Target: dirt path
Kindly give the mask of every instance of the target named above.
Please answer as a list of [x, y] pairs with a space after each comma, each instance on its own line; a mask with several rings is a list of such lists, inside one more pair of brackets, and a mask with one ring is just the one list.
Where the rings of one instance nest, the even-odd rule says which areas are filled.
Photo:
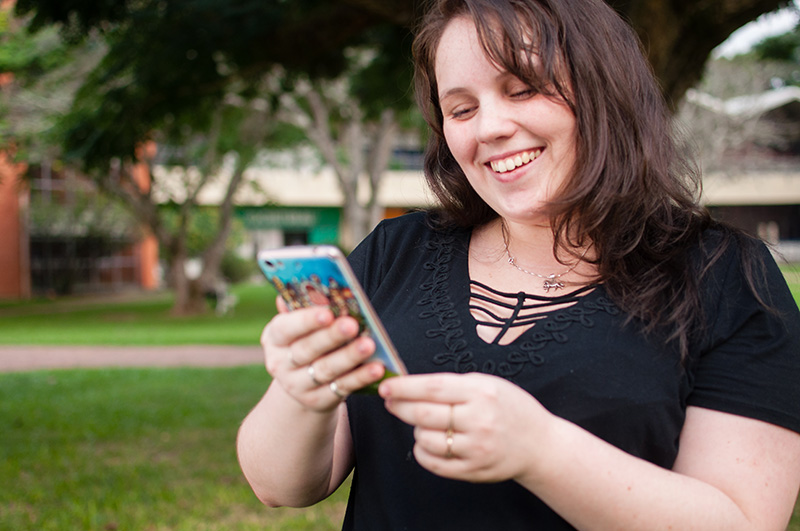
[[186, 366], [215, 367], [254, 364], [263, 364], [263, 354], [259, 346], [202, 346], [146, 347], [108, 347], [86, 346], [53, 347], [47, 346], [0, 346], [0, 372], [6, 372], [81, 367], [175, 367]]

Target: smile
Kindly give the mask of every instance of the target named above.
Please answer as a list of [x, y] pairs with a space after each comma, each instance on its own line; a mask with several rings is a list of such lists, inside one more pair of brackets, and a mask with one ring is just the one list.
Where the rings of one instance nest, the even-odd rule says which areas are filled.
[[493, 171], [500, 173], [508, 172], [529, 163], [537, 158], [541, 155], [542, 151], [540, 148], [532, 151], [525, 151], [511, 157], [502, 160], [492, 161], [489, 163]]

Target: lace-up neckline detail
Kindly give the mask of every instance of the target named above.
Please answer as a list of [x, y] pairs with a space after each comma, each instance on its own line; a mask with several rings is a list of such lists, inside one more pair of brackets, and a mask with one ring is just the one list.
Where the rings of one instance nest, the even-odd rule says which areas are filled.
[[[564, 353], [563, 348], [576, 328], [589, 329], [595, 327], [595, 316], [599, 313], [617, 315], [620, 310], [605, 296], [601, 284], [594, 284], [554, 297], [509, 293], [483, 288], [469, 278], [467, 249], [470, 233], [455, 231], [437, 234], [422, 244], [425, 255], [417, 300], [418, 316], [433, 354], [432, 362], [437, 369], [459, 373], [478, 372], [497, 375], [515, 381], [523, 374], [546, 370], [551, 356], [558, 357]], [[498, 332], [487, 341], [488, 334], [478, 335], [478, 329]], [[473, 305], [482, 307], [480, 311], [470, 309]], [[478, 292], [483, 298], [472, 295]]]
[[[521, 292], [513, 293], [496, 290], [478, 281], [470, 280], [470, 298], [469, 309], [477, 324], [478, 335], [491, 344], [507, 344], [512, 342], [526, 330], [532, 327], [551, 312], [558, 309], [567, 308], [575, 304], [582, 295], [595, 287], [590, 285], [563, 295], [553, 296], [539, 296]], [[494, 333], [494, 339], [487, 340]]]

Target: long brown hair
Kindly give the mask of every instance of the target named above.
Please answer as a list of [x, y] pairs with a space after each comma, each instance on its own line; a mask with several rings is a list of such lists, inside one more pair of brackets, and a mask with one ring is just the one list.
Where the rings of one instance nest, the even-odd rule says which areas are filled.
[[[599, 278], [617, 304], [627, 311], [631, 319], [642, 319], [648, 332], [665, 331], [668, 339], [676, 341], [683, 357], [687, 354], [690, 337], [703, 320], [697, 283], [702, 274], [688, 255], [712, 220], [699, 204], [700, 173], [690, 158], [681, 153], [674, 139], [672, 117], [635, 34], [627, 23], [601, 0], [436, 0], [426, 14], [414, 43], [416, 96], [432, 132], [426, 152], [424, 166], [427, 182], [441, 203], [440, 219], [448, 224], [469, 227], [479, 226], [498, 216], [472, 189], [445, 142], [435, 72], [435, 59], [439, 40], [450, 20], [468, 16], [475, 24], [484, 49], [494, 63], [543, 93], [564, 100], [577, 118], [577, 153], [572, 175], [552, 199], [549, 210], [556, 248], [571, 250], [593, 242]], [[713, 250], [711, 262], [722, 254], [733, 233], [725, 230], [724, 243]], [[537, 68], [524, 57], [536, 54]]]

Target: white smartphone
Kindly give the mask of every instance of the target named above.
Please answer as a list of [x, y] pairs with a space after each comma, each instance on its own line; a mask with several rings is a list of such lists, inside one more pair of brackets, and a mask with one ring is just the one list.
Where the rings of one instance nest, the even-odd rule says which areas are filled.
[[[386, 368], [385, 378], [398, 375], [408, 374], [407, 370], [345, 257], [337, 247], [326, 245], [312, 246], [292, 246], [258, 252], [257, 260], [259, 267], [291, 310], [317, 305], [329, 306], [336, 316], [350, 315], [359, 322], [361, 333], [372, 338], [377, 348], [370, 361], [380, 361]], [[368, 392], [377, 392], [377, 383], [362, 390]]]

